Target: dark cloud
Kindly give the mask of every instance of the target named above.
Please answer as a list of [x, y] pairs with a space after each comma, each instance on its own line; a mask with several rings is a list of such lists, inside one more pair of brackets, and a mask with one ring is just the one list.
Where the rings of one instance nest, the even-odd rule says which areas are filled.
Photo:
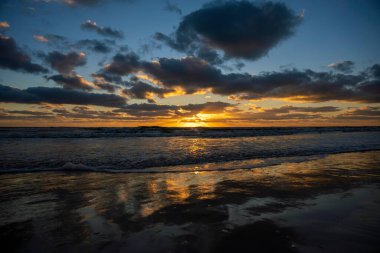
[[122, 92], [126, 95], [131, 98], [140, 99], [150, 99], [150, 102], [153, 102], [153, 95], [156, 95], [161, 98], [164, 98], [166, 93], [174, 92], [174, 90], [172, 89], [162, 88], [153, 86], [149, 84], [139, 81], [135, 82], [126, 82], [125, 85], [129, 87], [128, 88], [123, 90]]
[[121, 112], [126, 113], [132, 116], [136, 116], [142, 117], [140, 116], [149, 117], [164, 117], [173, 116], [175, 111], [177, 108], [177, 106], [171, 105], [161, 105], [155, 104], [149, 103], [151, 104], [131, 104], [126, 106], [121, 109], [117, 109], [113, 111], [116, 112]]
[[69, 40], [65, 37], [60, 35], [54, 34], [46, 34], [41, 36], [47, 40], [46, 44], [47, 43], [50, 46], [52, 46], [56, 48], [62, 49], [66, 49], [70, 47], [71, 46]]
[[192, 57], [178, 59], [162, 58], [155, 62], [147, 62], [141, 63], [141, 70], [159, 80], [164, 86], [171, 87], [181, 86], [188, 93], [193, 93], [203, 88], [208, 88], [212, 85], [217, 85], [217, 83], [223, 75], [220, 70], [215, 68], [206, 62]]
[[111, 40], [104, 40], [102, 41], [94, 39], [84, 39], [86, 40], [81, 40], [74, 44], [76, 45], [73, 45], [81, 48], [85, 48], [94, 52], [101, 53], [108, 53], [112, 51], [112, 47], [110, 47], [115, 45], [115, 41]]
[[99, 80], [100, 83], [115, 83], [122, 84], [123, 82], [121, 76], [113, 74], [111, 74], [106, 71], [103, 71], [103, 70], [98, 73], [94, 73], [90, 75], [96, 80]]
[[145, 73], [152, 79], [154, 79], [164, 87], [172, 89], [177, 87], [183, 89], [188, 95], [199, 91], [207, 89], [216, 94], [229, 96], [235, 99], [241, 99], [254, 100], [268, 98], [289, 98], [293, 100], [316, 102], [331, 101], [335, 100], [344, 101], [376, 103], [380, 102], [380, 80], [367, 75], [363, 72], [357, 75], [325, 72], [316, 72], [308, 69], [304, 70], [291, 69], [278, 72], [266, 72], [255, 75], [251, 75], [247, 73], [235, 73], [225, 74], [207, 62], [193, 57], [187, 57], [178, 59], [160, 58], [152, 62], [142, 61], [134, 54], [127, 54], [125, 55], [117, 54], [109, 65], [101, 71], [101, 75], [114, 80], [118, 79], [121, 80], [121, 76], [137, 73], [139, 70]]
[[354, 63], [355, 62], [349, 61], [341, 61], [343, 62], [332, 63], [327, 66], [337, 71], [339, 71], [345, 73], [351, 73], [353, 71]]
[[238, 99], [252, 99], [275, 98], [290, 98], [294, 100], [317, 102], [330, 101], [336, 100], [345, 101], [366, 102], [375, 103], [380, 101], [380, 96], [367, 91], [374, 88], [372, 83], [363, 83], [366, 79], [361, 75], [351, 75], [335, 74], [324, 72], [316, 72], [309, 70], [299, 70], [295, 69], [281, 72], [270, 72], [254, 76], [248, 75], [230, 74], [223, 77], [225, 84], [216, 86], [213, 90], [215, 93], [227, 95], [231, 95]]
[[8, 69], [16, 71], [31, 73], [46, 73], [48, 70], [40, 65], [32, 63], [30, 56], [17, 46], [16, 42], [12, 38], [0, 35], [0, 68]]
[[219, 102], [208, 102], [201, 104], [190, 104], [182, 106], [171, 105], [147, 104], [133, 104], [125, 106], [122, 108], [114, 110], [114, 112], [123, 112], [133, 116], [152, 117], [167, 117], [171, 118], [186, 117], [193, 116], [199, 113], [206, 113], [213, 114], [220, 113], [229, 108], [235, 106], [229, 103]]
[[370, 69], [370, 71], [373, 77], [376, 78], [380, 79], [380, 64], [374, 64]]
[[158, 32], [153, 35], [153, 39], [160, 41], [166, 44], [170, 47], [174, 49], [179, 51], [183, 51], [184, 49], [178, 44], [177, 43], [173, 38], [160, 32]]
[[168, 0], [165, 1], [165, 5], [164, 9], [170, 12], [172, 12], [176, 13], [180, 15], [182, 15], [182, 11], [181, 10], [176, 4], [172, 3]]
[[193, 54], [198, 55], [197, 51], [204, 46], [213, 48], [218, 50], [222, 50], [227, 58], [241, 58], [251, 60], [259, 58], [267, 54], [270, 49], [274, 47], [279, 43], [293, 34], [296, 26], [300, 23], [302, 17], [296, 15], [282, 3], [262, 2], [256, 3], [245, 1], [215, 1], [192, 13], [184, 17], [173, 37], [167, 36], [161, 33], [155, 35], [156, 39], [164, 42], [169, 46], [177, 50]]
[[376, 120], [380, 122], [380, 107], [372, 107], [368, 106], [366, 107], [351, 109], [344, 113], [337, 116], [336, 119], [351, 120]]
[[50, 112], [35, 111], [29, 110], [7, 110], [0, 108], [0, 120], [32, 120], [49, 119], [53, 119], [55, 115]]
[[109, 92], [114, 92], [119, 89], [120, 89], [120, 87], [116, 85], [112, 84], [100, 75], [94, 74], [91, 75], [94, 80], [93, 79], [93, 83], [97, 88], [108, 91]]
[[119, 89], [120, 89], [120, 87], [109, 83], [98, 83], [96, 84], [95, 82], [95, 85], [98, 89], [105, 90], [112, 93]]
[[201, 113], [210, 114], [216, 114], [224, 112], [227, 109], [234, 108], [235, 106], [229, 103], [221, 102], [206, 102], [208, 103], [198, 104], [189, 104], [181, 107], [182, 111], [183, 112], [179, 111], [180, 115], [184, 116], [184, 114], [191, 114], [189, 115]]
[[79, 52], [70, 52], [66, 54], [56, 51], [52, 51], [54, 52], [51, 52], [47, 55], [45, 57], [46, 62], [48, 62], [52, 68], [56, 70], [60, 73], [65, 75], [72, 74], [74, 69], [79, 66], [82, 66], [86, 64], [86, 56], [83, 52], [77, 53]]
[[57, 108], [52, 110], [57, 116], [72, 119], [92, 119], [111, 120], [120, 120], [124, 118], [120, 114], [110, 111], [91, 110], [91, 109], [85, 106], [75, 106], [71, 111], [67, 109], [63, 108]]
[[120, 107], [125, 106], [126, 102], [125, 98], [112, 94], [100, 94], [83, 92], [58, 88], [36, 87], [31, 87], [23, 90], [7, 86], [1, 85], [0, 83], [0, 102], [11, 103], [18, 103], [37, 104], [41, 103], [62, 104], [92, 105], [104, 106], [107, 107]]
[[76, 106], [71, 109], [61, 108], [53, 108], [50, 112], [32, 111], [30, 110], [14, 111], [2, 109], [0, 107], [0, 120], [49, 120], [60, 121], [63, 119], [67, 119], [76, 121], [79, 120], [90, 120], [94, 121], [115, 120], [122, 121], [137, 120], [131, 117], [127, 117], [123, 114], [110, 111], [100, 110], [93, 110], [86, 106]]
[[78, 49], [85, 49], [89, 50], [93, 52], [105, 54], [111, 52], [116, 45], [116, 41], [109, 39], [98, 40], [96, 39], [85, 39], [77, 41], [72, 41], [65, 37], [60, 35], [54, 34], [47, 34], [43, 35], [34, 35], [34, 38], [39, 41], [45, 43], [50, 46], [59, 50]]
[[206, 61], [211, 64], [216, 65], [220, 65], [224, 62], [217, 52], [209, 47], [205, 46], [203, 46], [199, 48], [197, 52], [197, 57]]
[[23, 120], [21, 121], [32, 120], [34, 121], [39, 120], [49, 120], [53, 119], [56, 117], [53, 115], [23, 115], [5, 114], [1, 114], [0, 112], [0, 120]]
[[312, 107], [299, 107], [288, 105], [282, 107], [267, 109], [265, 111], [266, 113], [270, 113], [281, 114], [293, 112], [313, 113], [317, 113], [336, 112], [341, 110], [337, 107], [332, 106]]
[[106, 67], [98, 73], [93, 75], [95, 77], [102, 78], [107, 81], [112, 82], [121, 83], [121, 76], [130, 74], [138, 70], [140, 67], [141, 62], [140, 61], [139, 56], [134, 53], [128, 53], [124, 54], [118, 53], [112, 58], [112, 62], [110, 64], [106, 65]]
[[322, 113], [339, 111], [339, 108], [329, 106], [315, 107], [307, 107], [285, 106], [274, 108], [268, 108], [266, 109], [257, 107], [252, 111], [243, 111], [238, 109], [235, 105], [222, 102], [209, 102], [201, 104], [192, 104], [180, 106], [172, 105], [146, 104], [136, 104], [126, 105], [118, 109], [113, 109], [112, 111], [100, 110], [94, 110], [87, 106], [76, 106], [71, 109], [61, 107], [45, 108], [52, 111], [8, 110], [0, 109], [0, 119], [8, 119], [21, 120], [23, 119], [56, 118], [99, 120], [139, 121], [144, 120], [165, 119], [180, 120], [180, 122], [222, 122], [225, 120], [219, 117], [208, 119], [203, 119], [197, 114], [212, 114], [229, 113], [228, 119], [232, 122], [252, 122], [265, 121], [318, 120], [350, 119], [357, 120], [369, 119], [372, 120], [379, 119], [380, 115], [380, 108], [376, 107], [365, 107], [358, 109], [351, 109], [342, 115], [325, 117]]
[[[358, 85], [358, 91], [362, 93], [364, 93], [370, 95], [375, 98], [378, 98], [380, 93], [380, 79], [376, 79], [378, 80], [372, 80], [366, 81]], [[372, 101], [375, 102], [376, 102], [376, 100]]]
[[74, 75], [54, 75], [47, 78], [48, 80], [52, 80], [66, 89], [74, 89], [87, 90], [89, 91], [94, 89], [92, 83], [88, 81], [84, 78], [83, 77], [76, 74], [72, 74]]
[[246, 65], [244, 63], [240, 62], [239, 62], [235, 64], [236, 69], [240, 70]]
[[115, 30], [110, 27], [109, 27], [98, 26], [95, 22], [91, 20], [88, 20], [81, 25], [82, 29], [93, 31], [101, 35], [111, 37], [120, 39], [124, 37], [123, 33], [121, 31]]
[[234, 117], [229, 119], [232, 121], [241, 121], [245, 122], [260, 121], [278, 121], [301, 120], [329, 119], [322, 113], [336, 112], [341, 110], [336, 107], [331, 106], [315, 107], [300, 107], [287, 105], [282, 107], [268, 108], [264, 109], [264, 108], [257, 107], [253, 109], [255, 111], [247, 111], [249, 112], [242, 111], [234, 114]]
[[284, 120], [286, 121], [291, 120], [300, 120], [317, 119], [321, 119], [324, 117], [323, 116], [319, 114], [315, 114], [295, 113], [279, 114], [275, 114], [264, 112], [260, 113], [256, 113], [249, 115], [249, 114], [245, 116], [246, 117], [241, 119], [241, 120], [245, 120], [244, 119], [252, 121], [253, 120], [275, 121], [279, 121]]
[[13, 114], [28, 115], [37, 116], [42, 116], [51, 115], [51, 113], [49, 112], [34, 111], [26, 110], [8, 110], [4, 112], [8, 113]]

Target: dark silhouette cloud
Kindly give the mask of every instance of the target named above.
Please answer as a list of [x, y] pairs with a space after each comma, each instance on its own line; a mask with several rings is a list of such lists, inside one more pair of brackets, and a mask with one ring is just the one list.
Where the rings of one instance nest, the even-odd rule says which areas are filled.
[[224, 111], [234, 107], [232, 104], [220, 102], [207, 102], [209, 103], [197, 104], [192, 104], [181, 106], [172, 105], [144, 104], [135, 104], [125, 105], [120, 108], [111, 110], [96, 110], [84, 105], [75, 106], [71, 109], [60, 107], [50, 108], [50, 112], [24, 111], [9, 111], [0, 108], [0, 117], [4, 119], [2, 116], [7, 117], [6, 119], [22, 119], [26, 117], [61, 117], [75, 119], [91, 119], [114, 120], [131, 121], [152, 120], [160, 118], [169, 119], [184, 119], [187, 117], [195, 117], [199, 113], [208, 113], [215, 114], [224, 112]]
[[203, 113], [216, 114], [224, 112], [226, 109], [230, 109], [235, 107], [235, 105], [229, 103], [221, 102], [206, 102], [208, 103], [198, 104], [190, 104], [180, 107], [183, 110], [179, 111], [179, 115], [186, 116], [186, 114], [192, 115], [193, 114]]
[[47, 45], [57, 48], [62, 49], [66, 49], [70, 47], [71, 46], [69, 40], [65, 37], [60, 35], [54, 34], [46, 34], [44, 35], [40, 35], [46, 40]]
[[193, 57], [186, 57], [178, 59], [164, 58], [160, 58], [152, 62], [142, 61], [133, 52], [125, 55], [117, 54], [109, 65], [101, 71], [101, 75], [105, 76], [110, 81], [118, 79], [121, 80], [121, 76], [132, 74], [142, 71], [164, 87], [172, 89], [176, 87], [182, 88], [188, 95], [202, 90], [209, 89], [215, 94], [230, 96], [230, 98], [239, 99], [254, 100], [268, 98], [289, 98], [296, 100], [315, 102], [331, 101], [335, 100], [344, 101], [376, 103], [380, 102], [380, 80], [375, 78], [377, 65], [371, 68], [373, 75], [369, 76], [363, 72], [357, 75], [325, 72], [316, 72], [308, 69], [304, 70], [293, 69], [276, 72], [266, 72], [256, 75], [252, 75], [245, 73], [235, 73], [225, 74], [219, 69], [213, 66], [207, 62]]
[[112, 120], [121, 120], [124, 118], [120, 114], [109, 111], [92, 110], [89, 108], [85, 106], [75, 106], [71, 111], [65, 108], [57, 108], [52, 110], [57, 116], [62, 117], [76, 119], [93, 119]]
[[247, 1], [214, 1], [200, 9], [185, 16], [172, 37], [167, 36], [161, 33], [155, 35], [156, 39], [164, 42], [169, 46], [177, 50], [193, 54], [198, 56], [198, 49], [204, 46], [222, 50], [227, 58], [241, 58], [251, 60], [257, 59], [267, 54], [271, 48], [275, 47], [279, 43], [293, 34], [302, 17], [296, 15], [287, 7], [281, 3], [263, 2], [255, 3]]
[[98, 89], [105, 90], [112, 93], [119, 89], [120, 89], [120, 87], [109, 83], [97, 83], [95, 82], [94, 84]]
[[165, 5], [164, 9], [170, 12], [172, 12], [176, 13], [180, 15], [182, 15], [182, 11], [181, 10], [176, 4], [172, 3], [168, 0], [165, 1]]
[[114, 110], [114, 112], [121, 112], [126, 113], [133, 116], [155, 117], [161, 116], [162, 117], [167, 116], [165, 117], [172, 116], [174, 112], [177, 108], [177, 106], [171, 105], [161, 105], [149, 103], [150, 104], [132, 104], [124, 106], [123, 108]]
[[246, 111], [239, 111], [234, 113], [234, 117], [229, 120], [246, 122], [259, 121], [277, 121], [300, 120], [315, 120], [317, 119], [322, 120], [331, 119], [332, 116], [327, 117], [324, 113], [332, 113], [341, 111], [341, 109], [337, 107], [332, 106], [310, 107], [302, 107], [287, 105], [279, 107], [269, 108], [254, 107], [250, 110]]
[[299, 113], [295, 112], [282, 114], [263, 111], [265, 112], [249, 113], [243, 113], [235, 117], [230, 119], [231, 120], [244, 122], [261, 121], [282, 121], [297, 120], [295, 121], [302, 120], [307, 120], [326, 119], [320, 114], [315, 114]]
[[37, 104], [41, 103], [62, 104], [92, 105], [95, 105], [109, 107], [121, 107], [125, 105], [127, 101], [123, 97], [112, 94], [100, 94], [83, 92], [58, 88], [36, 87], [31, 87], [23, 90], [7, 86], [1, 85], [0, 83], [0, 102], [11, 103], [18, 103]]
[[51, 113], [49, 112], [34, 111], [28, 110], [8, 110], [4, 112], [14, 114], [28, 115], [39, 116], [51, 115]]
[[74, 75], [54, 75], [47, 78], [48, 80], [52, 80], [66, 89], [74, 89], [87, 90], [89, 91], [94, 89], [92, 83], [88, 81], [84, 78], [83, 77], [76, 74], [72, 74]]
[[121, 84], [123, 83], [122, 79], [120, 75], [111, 74], [106, 71], [102, 70], [97, 73], [90, 74], [94, 79], [99, 81], [101, 83], [108, 83], [112, 82], [113, 83]]
[[94, 76], [92, 77], [101, 78], [109, 82], [122, 83], [121, 76], [130, 74], [138, 70], [140, 67], [141, 62], [140, 61], [139, 56], [134, 53], [130, 52], [129, 53], [123, 54], [119, 53], [115, 55], [112, 59], [112, 62], [109, 64], [102, 70], [98, 73], [92, 75]]
[[133, 116], [154, 117], [172, 117], [172, 118], [193, 116], [199, 113], [208, 113], [213, 114], [220, 113], [227, 109], [227, 108], [234, 107], [234, 105], [228, 103], [220, 102], [209, 102], [201, 104], [190, 104], [182, 106], [170, 105], [162, 105], [149, 103], [141, 104], [133, 104], [125, 106], [119, 109], [115, 109], [114, 112], [123, 112]]
[[82, 24], [81, 27], [83, 29], [87, 30], [94, 31], [99, 34], [103, 36], [106, 36], [120, 39], [124, 37], [123, 33], [121, 31], [115, 30], [110, 27], [108, 27], [98, 26], [95, 21], [89, 20], [88, 20]]
[[0, 108], [0, 120], [31, 120], [48, 119], [52, 119], [54, 118], [54, 114], [50, 112], [46, 112], [29, 110], [8, 110]]
[[142, 70], [158, 80], [168, 87], [173, 87], [180, 86], [185, 89], [187, 93], [193, 93], [203, 88], [209, 88], [210, 86], [218, 85], [217, 82], [220, 81], [223, 76], [221, 71], [204, 61], [191, 57], [187, 57], [179, 59], [161, 58], [156, 62], [144, 62], [140, 64]]
[[345, 73], [351, 73], [353, 71], [354, 63], [355, 62], [349, 61], [341, 61], [343, 62], [332, 63], [327, 66], [337, 71], [339, 71]]
[[32, 121], [38, 120], [42, 120], [53, 119], [56, 117], [53, 115], [27, 115], [3, 114], [0, 113], [0, 120], [24, 120], [22, 121], [29, 120], [34, 120]]
[[110, 47], [115, 45], [115, 41], [111, 40], [104, 40], [102, 41], [94, 39], [84, 39], [86, 40], [81, 40], [73, 45], [81, 48], [85, 48], [94, 52], [101, 53], [108, 53], [112, 51], [112, 47]]
[[140, 61], [139, 56], [133, 53], [128, 53], [126, 54], [118, 54], [113, 57], [113, 60], [111, 64], [106, 67], [108, 73], [112, 74], [121, 75], [126, 75], [131, 73], [137, 69], [138, 67], [139, 69]]
[[290, 98], [294, 100], [317, 102], [330, 101], [337, 100], [344, 101], [363, 102], [376, 103], [380, 101], [379, 95], [369, 90], [378, 89], [378, 84], [371, 82], [364, 82], [367, 78], [362, 75], [351, 75], [335, 74], [324, 72], [315, 72], [311, 70], [300, 70], [294, 69], [281, 72], [274, 72], [264, 73], [255, 76], [236, 74], [223, 75], [223, 84], [213, 87], [213, 92], [224, 95], [231, 95], [238, 99], [252, 99], [275, 98]]
[[[156, 87], [140, 81], [136, 81], [138, 82], [126, 82], [125, 85], [129, 87], [128, 88], [123, 90], [122, 92], [126, 95], [131, 98], [140, 99], [153, 99], [152, 97], [153, 95], [157, 95], [158, 97], [163, 98], [165, 97], [165, 94], [169, 93], [174, 92], [174, 90], [165, 88]], [[154, 100], [150, 100], [151, 103]]]
[[78, 49], [85, 49], [89, 50], [93, 52], [105, 54], [111, 52], [116, 45], [116, 41], [109, 39], [98, 40], [96, 39], [85, 39], [77, 41], [73, 41], [63, 36], [55, 34], [46, 34], [44, 35], [34, 35], [33, 37], [38, 41], [45, 43], [50, 46], [60, 51]]
[[319, 113], [334, 112], [340, 111], [341, 110], [337, 107], [332, 106], [312, 107], [300, 107], [288, 105], [282, 107], [267, 109], [265, 111], [266, 113], [270, 113], [281, 114], [293, 112], [315, 113]]
[[48, 70], [40, 65], [38, 64], [32, 63], [30, 56], [17, 46], [16, 42], [10, 37], [0, 35], [0, 68], [9, 69], [11, 70], [24, 72], [37, 74], [38, 73], [46, 73]]
[[65, 75], [72, 74], [74, 69], [79, 66], [82, 66], [86, 64], [86, 55], [82, 52], [70, 52], [66, 54], [56, 51], [52, 51], [54, 52], [51, 52], [47, 55], [45, 57], [46, 62], [48, 62], [52, 68], [56, 70], [60, 73]]
[[91, 75], [93, 79], [93, 83], [97, 88], [108, 91], [109, 92], [114, 92], [119, 89], [120, 89], [120, 87], [111, 83], [103, 78], [101, 75], [93, 74]]
[[355, 108], [351, 109], [344, 113], [337, 116], [336, 119], [351, 120], [380, 120], [380, 107], [373, 107], [367, 106], [365, 107], [359, 108]]
[[205, 46], [203, 46], [199, 48], [197, 52], [197, 57], [206, 61], [211, 64], [216, 65], [221, 65], [224, 61], [217, 52], [209, 47]]
[[380, 64], [375, 64], [370, 68], [370, 72], [374, 78], [376, 78], [380, 79]]

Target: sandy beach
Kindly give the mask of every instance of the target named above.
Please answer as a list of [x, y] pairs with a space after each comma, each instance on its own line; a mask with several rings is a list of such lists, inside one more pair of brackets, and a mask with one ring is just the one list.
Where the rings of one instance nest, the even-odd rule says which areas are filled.
[[179, 173], [130, 173], [52, 172], [9, 174], [2, 174], [0, 188], [0, 229], [2, 244], [10, 252], [339, 252], [377, 252], [380, 248], [378, 241], [380, 230], [380, 151], [328, 155], [307, 161], [283, 163], [279, 165], [260, 168], [225, 171], [198, 171]]

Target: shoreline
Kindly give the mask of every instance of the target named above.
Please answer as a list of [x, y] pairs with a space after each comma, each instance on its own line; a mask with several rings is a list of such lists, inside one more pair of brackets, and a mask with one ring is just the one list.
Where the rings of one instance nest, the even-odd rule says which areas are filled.
[[14, 174], [0, 174], [1, 183], [0, 190], [0, 235], [13, 252], [42, 251], [67, 252], [108, 252], [118, 250], [133, 252], [229, 252], [233, 249], [242, 252], [336, 252], [337, 248], [348, 252], [376, 252], [379, 248], [377, 240], [380, 230], [380, 151], [328, 155], [319, 159], [295, 163], [286, 163], [258, 169], [225, 171], [211, 171], [180, 173], [129, 173], [121, 174], [89, 172], [83, 173], [49, 172]]
[[[181, 173], [185, 173], [223, 171], [246, 170], [250, 170], [281, 165], [283, 163], [290, 163], [288, 162], [300, 163], [323, 158], [332, 155], [355, 153], [380, 152], [380, 149], [374, 149], [373, 148], [366, 150], [352, 150], [341, 152], [341, 151], [325, 153], [310, 154], [306, 154], [294, 156], [261, 157], [247, 159], [227, 160], [227, 161], [203, 163], [195, 163], [175, 165], [171, 165], [156, 167], [137, 169], [113, 169], [102, 166], [97, 168], [93, 168], [80, 164], [74, 164], [70, 162], [58, 168], [46, 169], [42, 168], [30, 169], [20, 169], [0, 170], [0, 175], [13, 174], [45, 173], [55, 173], [59, 172], [70, 173], [89, 173], [122, 174], [148, 174]], [[245, 164], [247, 165], [231, 168], [231, 164]], [[264, 163], [273, 159], [273, 163]], [[210, 169], [207, 167], [211, 166], [215, 167]], [[297, 159], [301, 159], [298, 162]]]

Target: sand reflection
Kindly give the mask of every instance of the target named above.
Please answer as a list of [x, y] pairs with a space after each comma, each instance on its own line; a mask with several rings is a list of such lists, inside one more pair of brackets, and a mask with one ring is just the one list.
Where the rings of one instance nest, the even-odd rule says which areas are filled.
[[[143, 240], [159, 243], [157, 251], [166, 249], [171, 247], [177, 249], [184, 247], [182, 243], [187, 244], [186, 249], [216, 249], [224, 237], [239, 241], [232, 233], [248, 230], [256, 231], [256, 227], [265, 227], [270, 235], [273, 230], [281, 230], [276, 223], [255, 223], [267, 219], [274, 220], [282, 215], [314, 207], [325, 201], [320, 197], [329, 194], [345, 194], [346, 198], [351, 198], [352, 190], [367, 185], [374, 185], [380, 183], [380, 152], [367, 152], [332, 155], [311, 161], [286, 163], [279, 165], [249, 170], [187, 172], [183, 173], [141, 173], [119, 174], [95, 173], [38, 173], [1, 175], [2, 183], [0, 188], [1, 214], [0, 221], [1, 233], [11, 240], [19, 240], [21, 249], [25, 250], [39, 243], [41, 250], [47, 250], [54, 245], [59, 245], [60, 250], [84, 249], [95, 251], [117, 247], [135, 247], [137, 252], [143, 249], [142, 245], [136, 245], [136, 241]], [[202, 146], [194, 142], [194, 152], [202, 152]], [[292, 242], [284, 241], [284, 245], [293, 253]], [[16, 234], [9, 230], [19, 228]], [[205, 236], [213, 240], [204, 241]], [[376, 194], [371, 197], [380, 195], [377, 189]], [[42, 241], [51, 242], [43, 245]]]

